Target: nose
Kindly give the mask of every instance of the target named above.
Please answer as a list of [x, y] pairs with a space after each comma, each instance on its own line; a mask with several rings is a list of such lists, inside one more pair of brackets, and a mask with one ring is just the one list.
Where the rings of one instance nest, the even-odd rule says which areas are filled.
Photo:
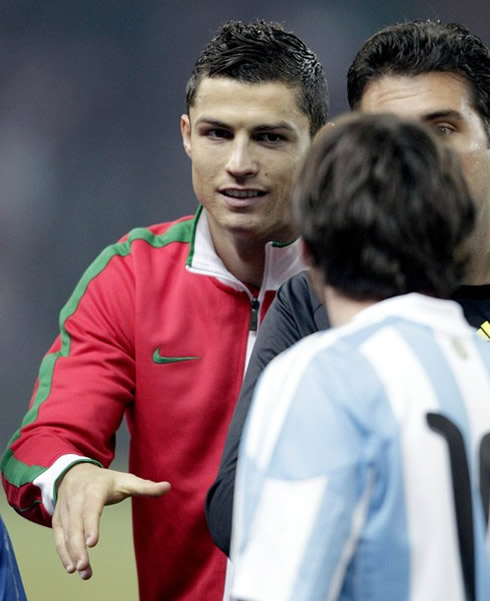
[[251, 142], [247, 137], [236, 136], [232, 141], [231, 150], [226, 166], [226, 170], [233, 176], [237, 178], [242, 178], [257, 174], [258, 168], [258, 164], [256, 159], [253, 155], [253, 150]]

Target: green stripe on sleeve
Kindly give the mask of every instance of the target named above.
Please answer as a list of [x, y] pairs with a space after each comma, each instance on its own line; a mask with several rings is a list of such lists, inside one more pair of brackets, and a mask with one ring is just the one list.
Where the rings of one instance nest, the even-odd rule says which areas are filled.
[[19, 438], [22, 427], [35, 422], [40, 407], [50, 394], [54, 369], [57, 359], [61, 356], [66, 357], [70, 354], [71, 338], [65, 327], [66, 321], [75, 313], [91, 281], [105, 269], [112, 258], [116, 256], [125, 257], [131, 253], [131, 246], [134, 241], [141, 240], [145, 241], [154, 248], [161, 248], [174, 242], [190, 242], [193, 237], [194, 227], [196, 219], [190, 218], [172, 225], [164, 234], [156, 235], [147, 228], [136, 228], [130, 232], [126, 241], [109, 246], [95, 259], [82, 276], [74, 291], [60, 313], [59, 323], [61, 338], [61, 350], [55, 353], [51, 353], [45, 356], [41, 363], [39, 371], [39, 386], [32, 406], [26, 414], [19, 429], [14, 433], [9, 442], [0, 464], [0, 468], [9, 483], [18, 487], [30, 482], [47, 469], [46, 467], [25, 464], [15, 458], [10, 448], [13, 442]]

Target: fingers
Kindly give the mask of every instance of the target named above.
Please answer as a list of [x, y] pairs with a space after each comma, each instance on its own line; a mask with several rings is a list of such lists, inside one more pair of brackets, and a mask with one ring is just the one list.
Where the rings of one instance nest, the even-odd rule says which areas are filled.
[[67, 572], [72, 573], [77, 571], [82, 579], [88, 579], [93, 575], [88, 553], [88, 547], [93, 547], [98, 541], [100, 515], [104, 505], [94, 500], [89, 497], [78, 496], [68, 500], [64, 499], [58, 504], [53, 517], [53, 528], [56, 547], [61, 560]]
[[64, 476], [58, 487], [58, 497], [52, 522], [56, 548], [59, 556], [67, 572], [72, 573], [77, 571], [82, 579], [87, 579], [93, 576], [87, 548], [92, 547], [97, 543], [99, 535], [99, 521], [105, 502], [104, 480], [96, 477], [102, 470], [96, 466], [89, 464], [79, 464], [72, 467]]
[[53, 531], [55, 542], [56, 549], [58, 554], [65, 569], [68, 573], [72, 573], [76, 570], [75, 565], [70, 556], [65, 544], [65, 538], [62, 526], [61, 525], [56, 518], [56, 512], [55, 512], [52, 523]]
[[57, 511], [53, 517], [53, 529], [56, 548], [59, 556], [68, 574], [77, 571], [82, 579], [87, 579], [91, 577], [92, 571], [87, 550], [83, 520], [81, 522], [76, 519], [74, 513], [66, 514], [55, 519]]
[[58, 488], [57, 501], [52, 523], [57, 552], [67, 572], [73, 574], [76, 570], [83, 580], [92, 577], [92, 569], [89, 558], [88, 549], [95, 546], [99, 539], [100, 518], [105, 505], [117, 503], [128, 497], [137, 496], [159, 497], [168, 493], [171, 489], [169, 482], [155, 482], [137, 477], [131, 474], [100, 468], [92, 464], [85, 463], [76, 465], [66, 472]]

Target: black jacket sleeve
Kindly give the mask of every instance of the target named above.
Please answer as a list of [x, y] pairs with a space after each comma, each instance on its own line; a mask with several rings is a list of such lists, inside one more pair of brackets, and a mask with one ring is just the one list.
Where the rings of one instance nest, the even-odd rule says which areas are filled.
[[253, 394], [255, 384], [264, 367], [277, 355], [305, 336], [328, 327], [328, 320], [324, 308], [315, 295], [306, 272], [302, 272], [285, 283], [279, 290], [261, 325], [245, 376], [240, 395], [230, 425], [218, 474], [207, 495], [206, 502], [206, 516], [211, 535], [216, 545], [228, 556], [230, 550], [231, 526], [236, 466], [241, 435]]

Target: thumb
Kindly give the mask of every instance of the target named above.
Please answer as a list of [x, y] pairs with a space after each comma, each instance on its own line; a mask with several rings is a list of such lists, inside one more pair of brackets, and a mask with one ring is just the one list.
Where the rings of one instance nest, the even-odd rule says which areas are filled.
[[124, 474], [127, 476], [127, 480], [124, 486], [126, 496], [142, 496], [159, 497], [165, 495], [170, 491], [171, 487], [170, 483], [166, 481], [156, 482], [149, 480], [140, 478], [132, 474]]

